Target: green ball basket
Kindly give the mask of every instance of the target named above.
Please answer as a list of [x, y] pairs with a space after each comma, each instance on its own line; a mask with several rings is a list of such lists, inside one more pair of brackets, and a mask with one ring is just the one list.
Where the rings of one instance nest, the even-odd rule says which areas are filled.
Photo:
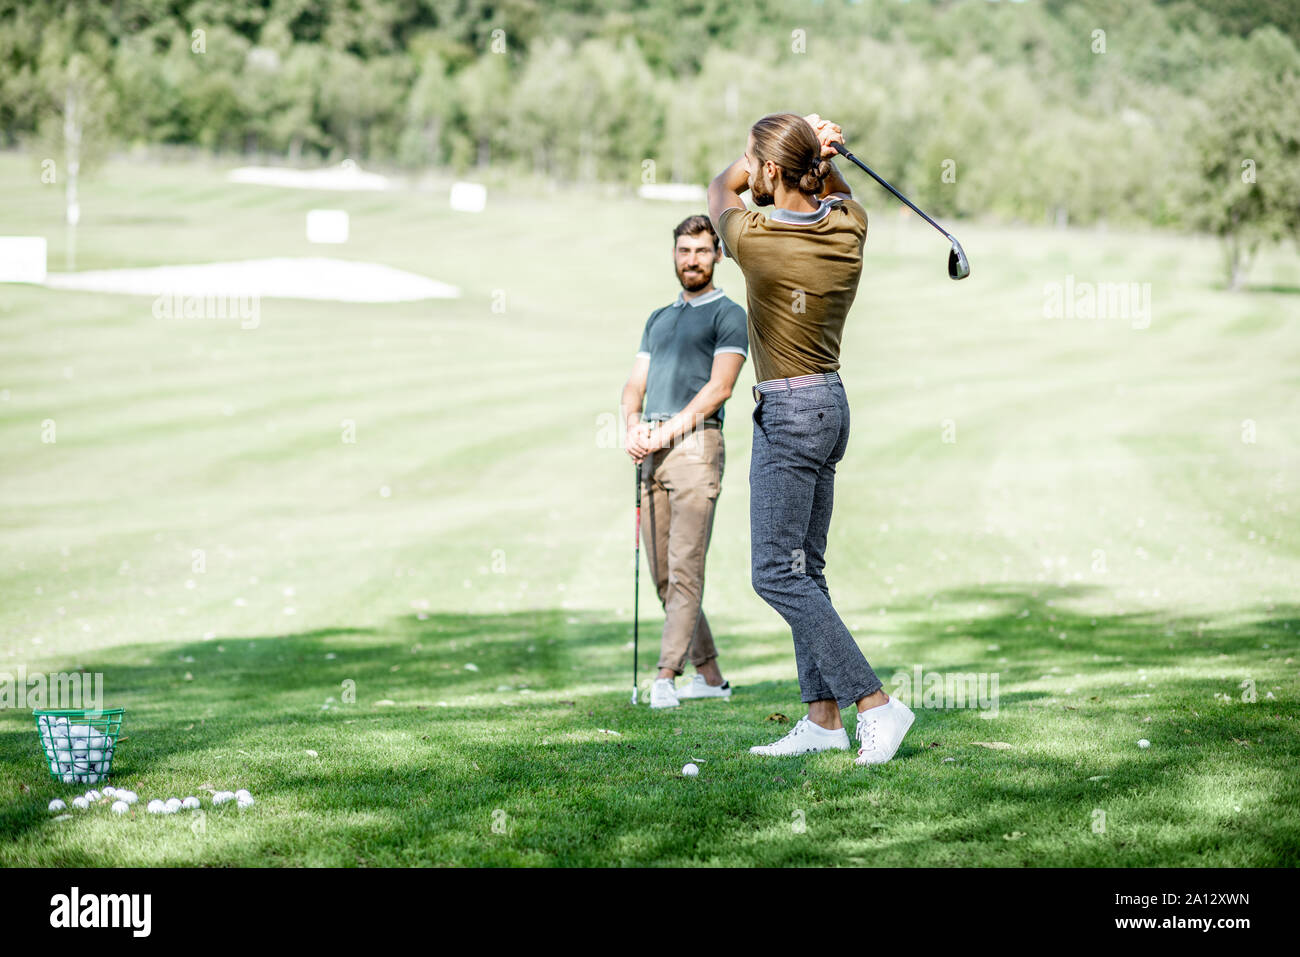
[[124, 708], [106, 710], [34, 710], [33, 715], [51, 778], [64, 783], [98, 783], [107, 779], [110, 773], [124, 713]]

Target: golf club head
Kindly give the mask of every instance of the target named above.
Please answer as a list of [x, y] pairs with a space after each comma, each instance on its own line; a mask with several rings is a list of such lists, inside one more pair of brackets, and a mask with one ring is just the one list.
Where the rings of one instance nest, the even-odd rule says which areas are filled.
[[960, 244], [952, 235], [948, 233], [947, 237], [952, 244], [948, 262], [948, 269], [951, 280], [959, 280], [966, 278], [970, 272], [968, 260]]
[[635, 686], [632, 691], [631, 698], [631, 704], [635, 706], [638, 702], [638, 694], [637, 689]]

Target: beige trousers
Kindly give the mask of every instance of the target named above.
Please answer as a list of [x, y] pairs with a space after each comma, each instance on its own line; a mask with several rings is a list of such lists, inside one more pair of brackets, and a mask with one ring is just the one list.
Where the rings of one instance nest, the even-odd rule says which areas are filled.
[[642, 534], [649, 567], [665, 612], [659, 667], [681, 675], [687, 658], [697, 668], [718, 655], [702, 605], [706, 558], [725, 460], [725, 452], [721, 429], [698, 429], [668, 449], [660, 450], [647, 457], [642, 466]]

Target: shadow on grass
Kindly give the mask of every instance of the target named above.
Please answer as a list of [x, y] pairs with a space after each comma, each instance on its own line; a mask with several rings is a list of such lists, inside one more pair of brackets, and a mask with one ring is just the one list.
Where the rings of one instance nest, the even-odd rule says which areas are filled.
[[[991, 752], [972, 744], [996, 734], [973, 710], [918, 709], [918, 722], [895, 761], [881, 768], [858, 769], [842, 754], [762, 761], [745, 752], [789, 729], [766, 718], [801, 713], [795, 681], [743, 682], [731, 702], [691, 702], [669, 714], [627, 705], [627, 623], [596, 614], [548, 610], [498, 615], [431, 614], [398, 618], [379, 628], [335, 628], [275, 636], [116, 648], [86, 669], [104, 672], [109, 705], [128, 708], [115, 781], [199, 775], [212, 756], [240, 755], [268, 807], [294, 808], [302, 835], [278, 825], [243, 835], [236, 845], [175, 854], [175, 864], [802, 864], [858, 863], [1148, 866], [1168, 863], [1273, 866], [1298, 863], [1300, 784], [1275, 770], [1300, 763], [1293, 702], [1263, 698], [1299, 645], [1300, 605], [1236, 611], [1205, 620], [1152, 611], [1104, 616], [1070, 610], [1089, 588], [1007, 584], [958, 589], [890, 608], [907, 619], [905, 653], [945, 672], [1000, 672], [1002, 688], [997, 732], [1013, 749]], [[29, 841], [28, 863], [110, 864], [64, 840], [58, 850], [41, 843], [47, 799], [70, 789], [43, 778], [29, 714], [0, 714], [0, 780], [30, 782], [31, 794], [0, 802], [0, 832], [8, 842]], [[1234, 780], [1244, 810], [1228, 819], [1205, 811], [1206, 789]], [[742, 666], [792, 660], [787, 638], [778, 635], [759, 647], [746, 646]], [[1216, 698], [1254, 674], [1260, 682], [1256, 707], [1221, 707]], [[324, 739], [346, 755], [326, 766], [301, 761], [302, 750]], [[1087, 825], [1097, 807], [1113, 807], [1109, 840], [1097, 840]], [[696, 757], [705, 771], [689, 782], [677, 769]], [[346, 682], [354, 682], [357, 703], [326, 702], [341, 697]], [[1075, 689], [1042, 688], [1042, 680], [1069, 677]], [[1149, 753], [1132, 750], [1139, 732], [1157, 744]], [[961, 610], [975, 603], [992, 610], [968, 618]], [[806, 831], [791, 829], [795, 811], [806, 816]], [[889, 667], [874, 662], [889, 691]], [[1149, 691], [1136, 669], [1153, 674]], [[500, 811], [505, 832], [491, 830]]]
[[1289, 295], [1300, 295], [1300, 286], [1284, 284], [1258, 284], [1248, 283], [1245, 287], [1245, 292], [1256, 292]]

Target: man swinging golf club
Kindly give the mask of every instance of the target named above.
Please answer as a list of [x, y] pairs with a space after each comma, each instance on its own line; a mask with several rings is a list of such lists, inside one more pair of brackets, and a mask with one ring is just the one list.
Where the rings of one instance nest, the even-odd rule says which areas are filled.
[[[706, 556], [726, 457], [722, 435], [723, 408], [748, 352], [745, 311], [713, 285], [713, 269], [721, 257], [717, 236], [707, 216], [695, 214], [674, 229], [674, 261], [681, 290], [675, 302], [650, 314], [621, 403], [627, 430], [627, 451], [640, 468], [640, 499], [645, 519], [640, 522], [649, 565], [665, 614], [657, 676], [651, 688], [651, 708], [678, 707], [682, 698], [727, 698], [732, 694], [717, 665], [717, 650], [702, 605]], [[674, 684], [688, 657], [697, 672], [691, 684], [679, 689]]]
[[[753, 754], [780, 756], [850, 747], [839, 710], [855, 703], [857, 709], [858, 765], [885, 763], [894, 756], [915, 715], [902, 702], [889, 697], [831, 603], [824, 568], [836, 466], [845, 453], [849, 432], [849, 408], [838, 372], [841, 335], [859, 283], [867, 225], [866, 213], [829, 159], [844, 140], [839, 127], [815, 115], [772, 114], [753, 124], [744, 155], [712, 180], [708, 194], [710, 214], [728, 254], [739, 264], [746, 279], [749, 335], [756, 377], [751, 464], [751, 570], [754, 590], [782, 615], [791, 628], [802, 699], [809, 709], [788, 734], [772, 744], [750, 748]], [[748, 188], [758, 206], [775, 206], [770, 218], [746, 209], [740, 194]]]

